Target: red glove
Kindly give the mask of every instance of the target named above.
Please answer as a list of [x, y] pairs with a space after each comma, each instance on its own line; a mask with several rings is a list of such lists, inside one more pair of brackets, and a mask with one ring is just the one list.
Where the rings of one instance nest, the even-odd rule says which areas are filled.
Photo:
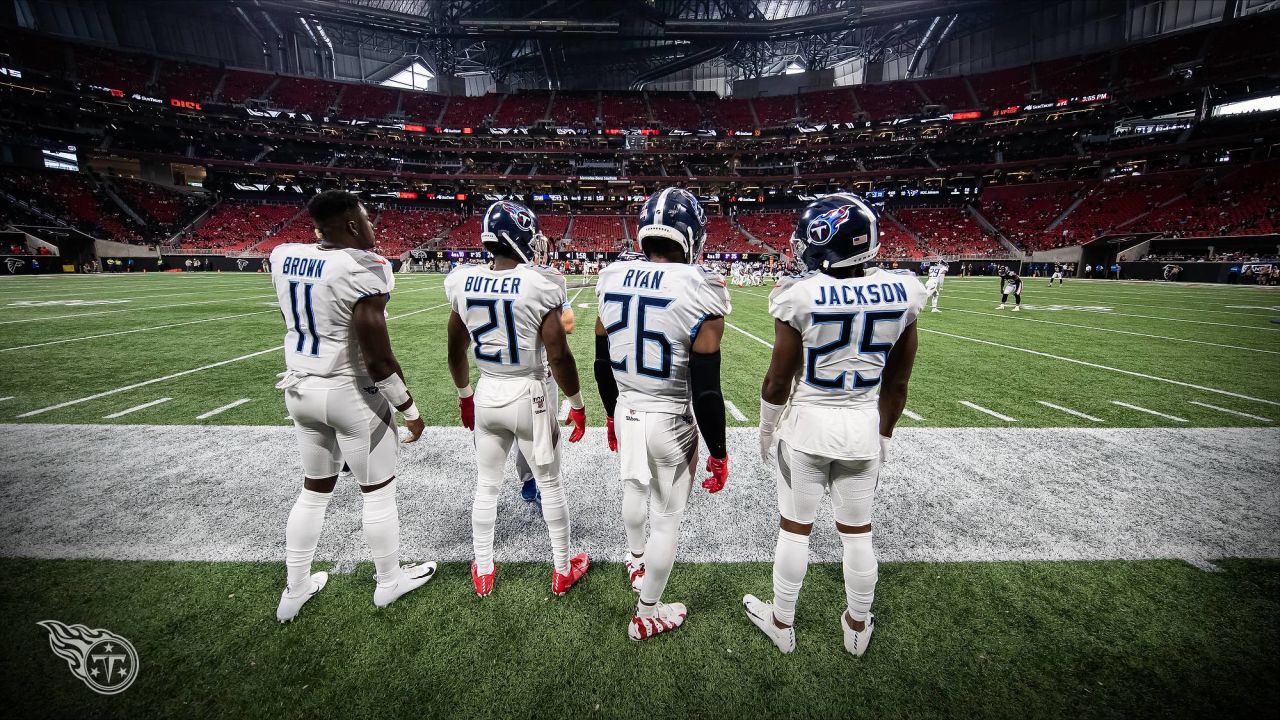
[[466, 429], [474, 431], [475, 421], [475, 414], [474, 395], [463, 398], [459, 398], [459, 404], [462, 424]]
[[569, 442], [575, 443], [581, 440], [585, 433], [586, 427], [586, 416], [585, 407], [581, 408], [570, 408], [565, 424], [567, 426], [572, 424], [574, 428], [569, 437]]
[[608, 445], [611, 452], [617, 452], [618, 448], [618, 441], [615, 432], [614, 418], [610, 416], [611, 417], [607, 417], [607, 431]]
[[702, 486], [711, 493], [715, 493], [724, 488], [729, 476], [728, 460], [727, 456], [724, 458], [719, 458], [709, 457], [706, 466], [706, 470], [713, 474], [702, 482]]

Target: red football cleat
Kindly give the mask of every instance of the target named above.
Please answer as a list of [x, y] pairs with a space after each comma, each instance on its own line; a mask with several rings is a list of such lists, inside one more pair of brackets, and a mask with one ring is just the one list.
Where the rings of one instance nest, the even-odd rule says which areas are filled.
[[493, 590], [496, 571], [496, 563], [493, 569], [488, 574], [480, 575], [477, 572], [477, 564], [473, 561], [471, 568], [471, 573], [474, 587], [479, 597], [488, 596]]
[[687, 615], [687, 609], [685, 605], [680, 603], [673, 603], [669, 604], [658, 602], [655, 608], [655, 615], [648, 617], [637, 615], [633, 616], [628, 628], [628, 634], [631, 640], [639, 641], [651, 638], [657, 635], [677, 629], [682, 625]]
[[570, 559], [569, 573], [565, 576], [553, 570], [552, 592], [558, 596], [563, 595], [579, 580], [584, 576], [589, 567], [589, 559], [587, 553], [581, 553]]

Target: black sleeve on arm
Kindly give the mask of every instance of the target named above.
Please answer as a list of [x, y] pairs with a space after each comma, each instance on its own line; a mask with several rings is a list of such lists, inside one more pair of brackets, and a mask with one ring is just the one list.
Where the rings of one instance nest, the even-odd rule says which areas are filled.
[[610, 358], [607, 335], [596, 335], [596, 354], [593, 368], [594, 374], [602, 401], [608, 417], [614, 417], [619, 392]]
[[694, 414], [702, 436], [708, 447], [709, 454], [716, 458], [723, 458], [727, 456], [725, 410], [720, 383], [721, 355], [718, 350], [713, 353], [691, 353], [690, 370], [689, 375]]

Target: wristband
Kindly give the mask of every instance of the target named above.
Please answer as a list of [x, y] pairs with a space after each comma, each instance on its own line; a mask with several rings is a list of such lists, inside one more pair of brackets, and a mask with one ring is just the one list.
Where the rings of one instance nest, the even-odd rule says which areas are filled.
[[403, 416], [406, 421], [415, 421], [420, 418], [420, 414], [415, 404], [411, 404], [406, 410], [401, 411]]
[[571, 408], [575, 409], [581, 409], [585, 407], [580, 392], [566, 398], [569, 403]]
[[411, 400], [408, 390], [404, 382], [398, 374], [394, 373], [388, 377], [375, 383], [381, 393], [394, 407], [398, 407]]
[[469, 383], [467, 386], [461, 387], [456, 388], [459, 399], [464, 399], [472, 396], [474, 392], [471, 385]]
[[785, 406], [771, 403], [762, 398], [760, 410], [760, 427], [772, 430], [776, 427], [777, 422]]

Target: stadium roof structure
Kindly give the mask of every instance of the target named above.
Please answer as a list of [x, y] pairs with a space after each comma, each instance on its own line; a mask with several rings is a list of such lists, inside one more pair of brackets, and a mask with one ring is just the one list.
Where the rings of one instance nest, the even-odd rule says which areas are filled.
[[637, 89], [677, 72], [713, 62], [734, 78], [752, 78], [828, 68], [858, 57], [870, 61], [916, 54], [929, 44], [939, 44], [956, 25], [981, 24], [986, 16], [1009, 4], [990, 0], [458, 0], [233, 0], [231, 4], [247, 23], [254, 17], [299, 22], [323, 44], [337, 44], [422, 60], [438, 76], [488, 74], [501, 86], [563, 90]]

